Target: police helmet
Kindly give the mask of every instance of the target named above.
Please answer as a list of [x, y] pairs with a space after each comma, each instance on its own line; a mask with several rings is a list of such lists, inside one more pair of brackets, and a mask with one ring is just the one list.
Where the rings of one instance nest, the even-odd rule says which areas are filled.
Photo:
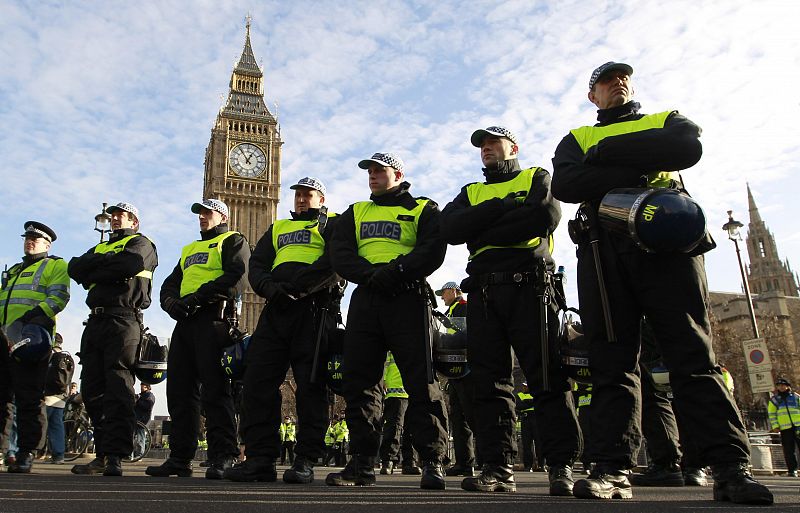
[[339, 327], [328, 332], [328, 347], [327, 370], [327, 384], [329, 389], [334, 393], [341, 396], [343, 393], [343, 377], [342, 373], [343, 353], [343, 346], [345, 330]]
[[251, 340], [251, 335], [236, 331], [233, 344], [224, 348], [221, 356], [220, 363], [226, 376], [233, 380], [238, 380], [242, 378], [244, 374], [246, 354]]
[[438, 311], [434, 311], [433, 352], [433, 366], [435, 370], [448, 379], [459, 379], [467, 375], [470, 371], [467, 354], [466, 318], [460, 317], [450, 318]]
[[579, 320], [573, 319], [572, 313], [580, 315], [579, 311], [574, 308], [569, 308], [564, 312], [558, 336], [559, 348], [563, 367], [569, 377], [578, 383], [591, 384], [591, 374], [589, 366], [589, 339], [584, 335], [583, 328]]
[[696, 201], [686, 194], [673, 189], [665, 188], [644, 189], [640, 188], [622, 188], [612, 190], [604, 196], [598, 210], [599, 223], [607, 230], [623, 234], [631, 238], [641, 250], [654, 253], [689, 253], [705, 238], [706, 228], [706, 217], [702, 208]]
[[21, 363], [37, 363], [50, 356], [51, 351], [52, 337], [50, 333], [42, 327], [36, 324], [25, 324], [20, 321], [16, 321], [7, 328], [6, 333], [9, 340], [9, 352], [14, 359]]
[[135, 375], [142, 383], [153, 385], [163, 382], [167, 377], [167, 366], [168, 347], [169, 338], [164, 346], [160, 344], [158, 337], [149, 333], [145, 327], [140, 341], [134, 373]]

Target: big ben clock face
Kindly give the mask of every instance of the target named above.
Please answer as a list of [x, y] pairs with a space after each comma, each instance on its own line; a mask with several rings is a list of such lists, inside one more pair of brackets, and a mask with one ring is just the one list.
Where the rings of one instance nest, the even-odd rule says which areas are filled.
[[230, 166], [236, 175], [247, 178], [254, 178], [263, 174], [266, 168], [266, 157], [263, 151], [258, 146], [248, 143], [242, 143], [234, 147], [230, 150], [229, 159]]

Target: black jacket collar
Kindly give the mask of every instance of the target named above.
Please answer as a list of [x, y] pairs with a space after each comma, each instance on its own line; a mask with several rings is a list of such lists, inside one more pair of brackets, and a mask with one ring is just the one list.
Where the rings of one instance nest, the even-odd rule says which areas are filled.
[[601, 109], [597, 111], [598, 116], [597, 117], [598, 125], [604, 125], [626, 120], [625, 118], [636, 115], [641, 107], [640, 103], [633, 101], [627, 103], [620, 106], [607, 109]]
[[209, 240], [229, 231], [227, 223], [222, 223], [213, 228], [206, 231], [201, 231], [201, 240]]
[[382, 206], [402, 206], [410, 211], [417, 206], [416, 199], [408, 192], [411, 186], [410, 182], [404, 181], [398, 186], [379, 196], [372, 194], [369, 198], [376, 204]]
[[496, 183], [501, 183], [512, 179], [518, 175], [521, 169], [518, 159], [510, 159], [498, 163], [498, 168], [483, 168], [482, 170], [487, 184]]

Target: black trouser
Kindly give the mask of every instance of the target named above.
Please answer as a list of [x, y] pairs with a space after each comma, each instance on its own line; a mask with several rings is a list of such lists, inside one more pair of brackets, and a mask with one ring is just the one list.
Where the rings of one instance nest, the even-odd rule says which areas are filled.
[[280, 458], [281, 464], [284, 464], [287, 460], [290, 465], [294, 463], [295, 453], [295, 449], [296, 441], [283, 441], [281, 447], [281, 451]]
[[658, 465], [667, 466], [681, 461], [681, 453], [678, 427], [670, 399], [666, 393], [656, 390], [651, 378], [645, 374], [646, 370], [640, 365], [642, 404], [641, 420], [642, 432], [647, 444], [647, 450], [650, 461]]
[[0, 348], [0, 442], [1, 454], [5, 454], [7, 448], [13, 420], [12, 409], [15, 402], [16, 412], [19, 453], [32, 452], [42, 449], [45, 442], [44, 387], [49, 358], [45, 358], [40, 362], [31, 364], [18, 362], [10, 356], [6, 348]]
[[794, 427], [780, 431], [782, 447], [788, 471], [791, 472], [798, 470], [798, 461], [796, 452], [798, 448], [798, 437]]
[[582, 462], [584, 470], [588, 469], [592, 462], [589, 455], [589, 451], [587, 445], [591, 439], [591, 433], [592, 429], [591, 420], [591, 405], [587, 406], [581, 406], [578, 410], [578, 419], [583, 438], [585, 442], [583, 448], [582, 454], [580, 456], [580, 461]]
[[543, 467], [542, 455], [543, 449], [538, 437], [536, 422], [533, 412], [521, 413], [521, 437], [523, 466], [527, 468]]
[[453, 440], [455, 461], [455, 465], [475, 467], [476, 465], [474, 436], [472, 428], [475, 424], [473, 404], [474, 394], [471, 374], [459, 379], [449, 379], [448, 384], [448, 394], [450, 409], [451, 432]]
[[403, 433], [403, 424], [408, 405], [408, 399], [401, 397], [385, 397], [383, 403], [383, 423], [381, 444], [379, 451], [381, 460], [385, 462], [390, 461], [397, 463], [400, 459], [400, 450]]
[[[320, 311], [316, 308], [311, 297], [297, 301], [282, 298], [267, 306], [262, 313], [248, 349], [243, 392], [243, 414], [241, 422], [241, 430], [247, 457], [258, 456], [276, 459], [281, 453], [280, 426], [282, 417], [281, 410], [282, 399], [280, 388], [291, 364], [296, 385], [296, 402], [298, 416], [295, 453], [315, 461], [324, 457], [326, 452], [324, 437], [329, 424], [325, 364], [325, 351], [326, 339], [322, 340], [323, 347], [318, 362], [317, 383], [310, 383]], [[335, 315], [329, 312], [326, 319], [329, 328], [335, 325]]]
[[533, 284], [508, 284], [489, 285], [470, 294], [468, 305], [468, 351], [475, 396], [476, 437], [479, 457], [484, 464], [513, 464], [517, 451], [514, 437], [515, 419], [515, 400], [512, 376], [512, 347], [526, 376], [534, 401], [536, 423], [540, 426], [548, 426], [541, 433], [543, 457], [552, 465], [571, 465], [580, 451], [581, 438], [573, 403], [571, 388], [562, 369], [554, 342], [558, 327], [558, 318], [551, 310], [548, 316], [550, 339], [548, 370], [551, 390], [543, 390], [542, 358], [540, 332], [539, 298]]
[[602, 232], [600, 251], [617, 343], [607, 342], [597, 279], [590, 244], [584, 243], [578, 247], [578, 283], [581, 317], [586, 335], [591, 342], [590, 363], [593, 384], [591, 441], [587, 444], [591, 461], [619, 468], [631, 468], [641, 442], [638, 421], [641, 411], [638, 359], [640, 348], [640, 321], [643, 313], [653, 329], [660, 354], [670, 373], [670, 381], [674, 395], [673, 408], [696, 443], [703, 464], [723, 464], [749, 461], [749, 443], [738, 411], [724, 383], [712, 350], [707, 304], [707, 287], [702, 256], [691, 257], [673, 254], [646, 254], [626, 238]]
[[200, 428], [200, 410], [201, 404], [205, 416], [206, 438], [208, 442], [208, 457], [210, 461], [239, 456], [235, 424], [235, 416], [230, 383], [220, 365], [220, 358], [224, 344], [230, 344], [227, 323], [218, 319], [218, 308], [213, 305], [201, 309], [194, 315], [177, 323], [173, 332], [168, 357], [167, 401], [172, 423], [170, 438], [170, 457], [190, 462], [195, 456]]
[[382, 393], [378, 385], [382, 377], [387, 350], [392, 352], [403, 379], [404, 387], [409, 395], [407, 417], [415, 448], [423, 461], [442, 461], [447, 451], [447, 416], [442, 394], [436, 384], [429, 384], [426, 373], [424, 336], [425, 306], [419, 293], [412, 291], [399, 292], [395, 297], [359, 285], [352, 295], [344, 344], [343, 368], [343, 394], [347, 402], [346, 415], [350, 433], [350, 453], [373, 458], [377, 456], [380, 444]]
[[136, 424], [134, 383], [135, 379], [133, 371], [141, 332], [141, 317], [132, 310], [129, 314], [94, 314], [90, 315], [83, 333], [80, 352], [81, 376], [81, 392], [87, 412], [93, 424], [95, 449], [98, 457], [109, 455], [123, 457], [131, 454], [133, 450], [133, 437]]

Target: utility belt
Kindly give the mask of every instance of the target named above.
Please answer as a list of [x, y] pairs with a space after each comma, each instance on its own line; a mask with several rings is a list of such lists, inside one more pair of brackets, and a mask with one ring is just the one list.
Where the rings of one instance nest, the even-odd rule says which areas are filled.
[[89, 317], [108, 316], [126, 317], [137, 318], [141, 323], [142, 317], [142, 312], [140, 308], [122, 307], [95, 307], [90, 309]]
[[475, 276], [480, 287], [488, 285], [505, 284], [531, 284], [536, 282], [538, 274], [534, 272], [497, 272]]

